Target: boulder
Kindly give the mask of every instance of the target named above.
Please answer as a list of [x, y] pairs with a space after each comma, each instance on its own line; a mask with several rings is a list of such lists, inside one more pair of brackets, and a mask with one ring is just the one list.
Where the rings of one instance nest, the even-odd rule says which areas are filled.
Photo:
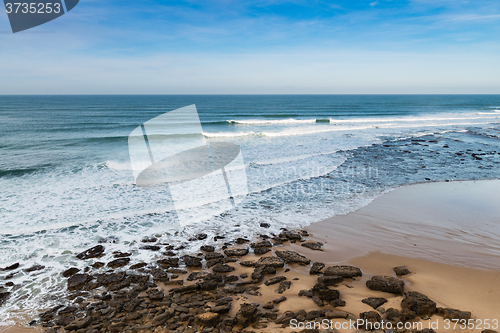
[[80, 253], [76, 256], [78, 259], [83, 260], [102, 257], [104, 254], [105, 249], [103, 245], [98, 245], [96, 246], [91, 248], [84, 251]]
[[366, 286], [372, 290], [380, 291], [397, 294], [404, 294], [404, 281], [392, 277], [386, 276], [373, 276], [370, 280], [366, 282]]
[[226, 273], [231, 272], [235, 270], [235, 268], [226, 264], [219, 263], [214, 266], [213, 266], [212, 270], [215, 272], [222, 273]]
[[228, 249], [224, 250], [225, 255], [229, 257], [239, 256], [243, 256], [248, 254], [249, 253], [249, 249], [247, 248], [243, 248], [245, 249]]
[[401, 304], [402, 310], [407, 309], [413, 312], [419, 316], [431, 316], [436, 313], [437, 310], [435, 302], [431, 300], [426, 296], [418, 292], [413, 291], [406, 294]]
[[405, 266], [397, 266], [399, 267], [394, 267], [393, 269], [397, 276], [403, 276], [411, 274], [411, 271]]
[[63, 277], [69, 277], [74, 275], [80, 271], [78, 268], [73, 267], [68, 269], [63, 272], [62, 273]]
[[276, 268], [280, 268], [284, 267], [284, 263], [283, 262], [280, 258], [276, 257], [262, 257], [253, 265], [258, 266], [268, 266]]
[[362, 276], [362, 271], [358, 267], [352, 266], [343, 265], [341, 266], [331, 266], [326, 268], [323, 274], [328, 276], [333, 275], [340, 276], [344, 278], [352, 278], [360, 276]]
[[187, 267], [202, 267], [202, 259], [197, 257], [186, 255], [181, 258]]
[[242, 303], [240, 309], [237, 313], [235, 318], [237, 324], [243, 327], [246, 327], [255, 322], [260, 316], [260, 312], [257, 305], [246, 303]]
[[302, 242], [301, 246], [304, 247], [308, 248], [312, 250], [321, 251], [323, 251], [322, 247], [324, 244], [320, 242], [311, 241], [307, 241], [303, 243]]
[[172, 257], [172, 258], [161, 259], [157, 261], [158, 264], [164, 268], [177, 267], [179, 267], [179, 258]]
[[67, 287], [69, 291], [78, 290], [82, 289], [86, 284], [92, 280], [92, 277], [88, 274], [75, 274], [68, 279], [67, 283]]
[[107, 264], [107, 266], [114, 269], [119, 268], [125, 266], [130, 262], [130, 258], [126, 257], [127, 258], [120, 258], [112, 261]]
[[314, 262], [312, 266], [309, 273], [312, 275], [315, 275], [320, 274], [321, 270], [325, 267], [325, 264], [321, 262]]
[[294, 251], [275, 251], [277, 256], [284, 260], [287, 263], [297, 263], [300, 265], [308, 265], [310, 262], [310, 260], [304, 256]]
[[250, 246], [254, 249], [263, 248], [271, 248], [272, 246], [271, 242], [267, 241], [269, 240], [263, 240], [265, 241], [261, 241], [254, 243], [253, 242]]

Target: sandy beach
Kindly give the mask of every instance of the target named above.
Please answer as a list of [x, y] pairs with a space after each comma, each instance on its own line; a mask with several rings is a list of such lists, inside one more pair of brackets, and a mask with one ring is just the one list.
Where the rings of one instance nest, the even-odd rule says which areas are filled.
[[[500, 288], [500, 244], [499, 240], [500, 198], [496, 193], [500, 185], [498, 180], [421, 184], [399, 188], [380, 197], [365, 207], [351, 214], [339, 216], [311, 225], [306, 229], [309, 234], [304, 240], [323, 243], [322, 252], [302, 246], [304, 241], [288, 242], [273, 246], [271, 251], [261, 256], [251, 252], [238, 258], [238, 262], [226, 262], [227, 266], [235, 268], [230, 274], [240, 276], [242, 286], [254, 284], [259, 287], [234, 294], [228, 316], [234, 319], [243, 303], [255, 303], [263, 313], [277, 313], [278, 320], [284, 313], [330, 309], [335, 312], [342, 311], [358, 319], [362, 313], [377, 311], [382, 317], [388, 308], [400, 309], [404, 295], [372, 290], [367, 287], [366, 282], [376, 276], [397, 277], [392, 268], [405, 265], [412, 273], [397, 278], [404, 282], [404, 292], [418, 291], [434, 301], [437, 307], [455, 309], [471, 313], [471, 319], [485, 321], [500, 320], [499, 306]], [[298, 295], [301, 291], [313, 288], [321, 275], [310, 275], [311, 265], [299, 265], [287, 262], [284, 268], [276, 268], [277, 272], [266, 277], [259, 284], [245, 278], [256, 271], [255, 267], [245, 267], [239, 263], [247, 261], [256, 262], [262, 257], [274, 256], [277, 251], [296, 251], [314, 263], [324, 263], [324, 266], [349, 265], [361, 268], [362, 277], [347, 278], [334, 285], [345, 305], [341, 307], [319, 306], [312, 298]], [[282, 323], [276, 324], [276, 316], [269, 315], [255, 320], [248, 329], [258, 332], [296, 332], [301, 330]], [[412, 322], [421, 322], [424, 329], [434, 322], [433, 329], [437, 332], [481, 332], [483, 327], [447, 329], [442, 315], [435, 314], [427, 318], [423, 316], [418, 317]], [[292, 283], [281, 294], [277, 293], [278, 284], [262, 284], [275, 275], [284, 277]], [[375, 309], [361, 301], [369, 297], [385, 298], [387, 302]], [[37, 328], [25, 328], [18, 326], [0, 330], [7, 333], [41, 331]], [[160, 283], [161, 290], [170, 295], [180, 286]], [[283, 296], [287, 299], [268, 307], [271, 311], [265, 311], [262, 307]], [[197, 282], [188, 281], [187, 274], [178, 278], [186, 287]], [[331, 323], [342, 323], [347, 319], [325, 314], [331, 317]], [[248, 248], [248, 244], [238, 244], [229, 248]], [[189, 273], [211, 270], [190, 268]], [[340, 332], [353, 332], [351, 327]], [[217, 251], [221, 244], [214, 244]], [[255, 241], [265, 241], [266, 237]]]

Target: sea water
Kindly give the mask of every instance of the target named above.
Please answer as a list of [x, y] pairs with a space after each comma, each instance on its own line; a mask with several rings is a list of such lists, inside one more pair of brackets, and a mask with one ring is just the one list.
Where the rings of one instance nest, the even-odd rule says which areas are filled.
[[[0, 322], [8, 323], [14, 310], [33, 312], [58, 303], [65, 293], [65, 282], [59, 273], [72, 266], [83, 268], [89, 264], [75, 259], [75, 254], [100, 242], [105, 243], [107, 253], [117, 250], [133, 252], [131, 263], [151, 260], [162, 254], [139, 249], [143, 236], [155, 236], [163, 243], [185, 247], [184, 252], [194, 252], [217, 235], [231, 239], [264, 233], [278, 233], [281, 228], [297, 228], [339, 214], [345, 214], [361, 208], [382, 194], [402, 185], [422, 182], [500, 178], [500, 95], [209, 95], [184, 95], [180, 96], [0, 96], [0, 268], [20, 261], [21, 269], [10, 281], [15, 282], [10, 299], [0, 310]], [[168, 190], [148, 190], [135, 185], [128, 153], [128, 136], [136, 127], [161, 114], [192, 104], [197, 107], [205, 139], [209, 142], [231, 142], [239, 145], [244, 159], [249, 192], [241, 205], [221, 215], [180, 228]], [[23, 270], [36, 264], [46, 266], [43, 270], [28, 273]], [[203, 241], [187, 241], [200, 232], [209, 236]], [[193, 212], [193, 222], [198, 212], [208, 208], [200, 204]], [[264, 222], [271, 226], [267, 230], [259, 226]], [[0, 272], [4, 278], [10, 272]]]

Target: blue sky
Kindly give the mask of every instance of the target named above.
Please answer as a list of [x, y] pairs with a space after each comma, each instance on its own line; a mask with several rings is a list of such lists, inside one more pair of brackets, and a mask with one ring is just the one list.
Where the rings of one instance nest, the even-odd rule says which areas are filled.
[[363, 1], [223, 1], [81, 0], [78, 6], [62, 17], [46, 24], [17, 34], [12, 34], [5, 11], [0, 14], [0, 94], [107, 94], [248, 93], [500, 93], [500, 0], [463, 1], [459, 0]]

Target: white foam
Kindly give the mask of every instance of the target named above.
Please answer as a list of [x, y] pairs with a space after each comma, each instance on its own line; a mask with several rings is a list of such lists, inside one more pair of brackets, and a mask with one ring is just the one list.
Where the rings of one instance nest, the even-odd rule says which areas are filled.
[[316, 123], [316, 119], [300, 119], [288, 118], [290, 119], [274, 120], [228, 120], [227, 122], [231, 124], [244, 125], [256, 125], [277, 124], [299, 124]]

